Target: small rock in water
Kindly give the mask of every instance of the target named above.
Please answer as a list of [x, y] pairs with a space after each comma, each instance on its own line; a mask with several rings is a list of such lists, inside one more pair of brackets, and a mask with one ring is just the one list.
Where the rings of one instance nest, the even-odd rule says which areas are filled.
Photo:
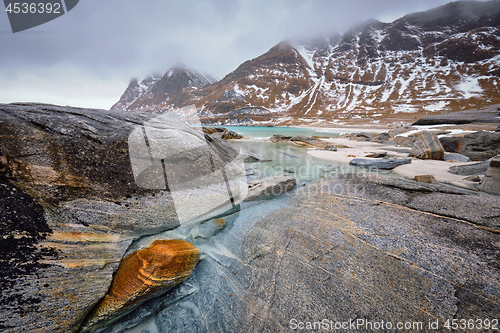
[[419, 182], [429, 183], [433, 184], [438, 182], [437, 181], [433, 175], [416, 175], [414, 178], [415, 180]]
[[91, 332], [108, 325], [133, 310], [146, 301], [164, 293], [187, 278], [192, 272], [200, 258], [200, 251], [190, 243], [182, 240], [174, 239], [170, 240], [155, 240], [149, 248], [134, 251], [123, 259], [117, 271], [107, 294], [87, 317], [80, 332]]
[[195, 233], [194, 238], [200, 237], [203, 238], [208, 238], [212, 237], [220, 231], [225, 227], [225, 220], [223, 219], [214, 219], [206, 221], [198, 226], [196, 234]]
[[416, 157], [420, 159], [424, 159], [443, 160], [444, 156], [444, 148], [435, 134], [425, 131], [415, 134], [415, 142], [413, 143], [411, 155]]

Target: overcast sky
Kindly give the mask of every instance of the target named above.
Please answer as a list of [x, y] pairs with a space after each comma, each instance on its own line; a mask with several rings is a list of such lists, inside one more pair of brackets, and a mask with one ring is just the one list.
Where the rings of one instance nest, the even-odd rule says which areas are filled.
[[430, 9], [451, 2], [447, 0], [194, 0], [80, 0], [79, 4], [68, 13], [50, 22], [23, 32], [12, 34], [6, 12], [0, 13], [0, 103], [21, 102], [42, 102], [55, 104], [109, 109], [120, 97], [132, 77], [143, 77], [155, 72], [164, 74], [173, 64], [180, 63], [222, 78], [244, 61], [257, 57], [281, 41], [293, 37], [309, 34], [337, 31], [341, 33], [357, 22], [372, 18], [385, 22], [390, 22], [409, 13]]

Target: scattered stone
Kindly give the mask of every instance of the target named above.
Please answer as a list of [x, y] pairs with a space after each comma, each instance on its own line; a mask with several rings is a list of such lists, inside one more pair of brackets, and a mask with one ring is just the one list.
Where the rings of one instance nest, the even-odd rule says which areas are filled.
[[417, 133], [415, 137], [415, 142], [413, 143], [411, 155], [416, 157], [420, 159], [424, 159], [443, 160], [444, 156], [444, 149], [436, 135], [426, 131]]
[[464, 180], [474, 182], [481, 182], [481, 177], [478, 175], [474, 175], [464, 178]]
[[227, 130], [222, 135], [222, 139], [228, 140], [231, 139], [242, 139], [243, 137], [243, 136], [233, 131]]
[[411, 163], [411, 159], [369, 159], [355, 158], [349, 162], [350, 165], [362, 167], [375, 167], [381, 169], [388, 170], [393, 169], [401, 165], [407, 164]]
[[387, 154], [387, 152], [384, 152], [380, 153], [371, 153], [367, 155], [364, 156], [367, 158], [385, 158]]
[[381, 133], [373, 137], [370, 141], [373, 142], [383, 143], [392, 139], [392, 136], [388, 133]]
[[337, 144], [336, 147], [340, 149], [348, 148], [352, 148], [352, 147], [345, 145], [341, 144]]
[[402, 134], [410, 130], [410, 127], [401, 125], [395, 129], [388, 132], [392, 137], [399, 136], [397, 135]]
[[465, 162], [470, 162], [470, 158], [464, 155], [456, 153], [445, 153], [444, 157], [444, 161], [448, 161]]
[[296, 186], [296, 181], [294, 177], [288, 176], [281, 176], [279, 177], [270, 177], [251, 182], [249, 184], [248, 195], [244, 201], [250, 201], [262, 199], [273, 196], [278, 196], [282, 194], [286, 193], [291, 190]]
[[500, 154], [500, 134], [491, 132], [481, 131], [467, 134], [462, 137], [444, 137], [440, 138], [440, 141], [447, 152], [459, 153], [468, 157], [473, 161], [483, 161]]
[[348, 155], [346, 156], [348, 157], [357, 157], [354, 155], [350, 154]]
[[434, 184], [438, 182], [437, 181], [433, 175], [416, 175], [414, 178], [416, 181], [421, 182]]
[[495, 132], [500, 132], [500, 126], [498, 126], [495, 130]]
[[299, 135], [290, 137], [288, 136], [276, 135], [272, 135], [269, 140], [276, 143], [290, 143], [299, 146], [310, 148], [319, 148], [323, 149], [331, 144], [327, 142], [321, 140], [306, 136]]
[[200, 251], [190, 243], [182, 240], [176, 239], [172, 240], [157, 240], [148, 248], [135, 251], [123, 259], [115, 275], [109, 291], [88, 316], [82, 326], [81, 332], [91, 332], [108, 325], [120, 318], [146, 301], [159, 296], [163, 294], [187, 278], [192, 272], [200, 258]]
[[233, 131], [227, 129], [223, 127], [202, 127], [203, 134], [204, 133], [209, 134], [215, 137], [225, 139], [223, 140], [236, 139], [241, 139], [244, 137], [239, 134]]
[[484, 178], [479, 186], [480, 190], [491, 194], [500, 195], [500, 155], [493, 158], [490, 162]]
[[325, 147], [324, 150], [327, 151], [331, 151], [336, 152], [338, 149], [339, 148], [335, 145], [329, 145]]
[[488, 161], [465, 165], [455, 166], [450, 167], [448, 171], [450, 173], [458, 175], [467, 176], [473, 175], [477, 174], [484, 175], [489, 166], [490, 159]]
[[332, 137], [326, 136], [318, 135], [314, 135], [310, 137], [313, 139], [329, 139]]
[[289, 141], [292, 137], [290, 136], [286, 136], [275, 134], [276, 135], [272, 135], [269, 139], [271, 142], [278, 143], [285, 142]]

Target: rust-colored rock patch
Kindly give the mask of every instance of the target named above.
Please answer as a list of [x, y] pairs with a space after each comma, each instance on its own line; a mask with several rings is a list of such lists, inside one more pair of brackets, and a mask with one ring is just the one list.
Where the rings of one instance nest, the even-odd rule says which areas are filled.
[[181, 282], [189, 276], [200, 259], [200, 251], [191, 244], [185, 241], [175, 239], [173, 240], [155, 240], [152, 245], [145, 249], [137, 250], [125, 257], [117, 271], [109, 291], [106, 295], [88, 316], [82, 328], [82, 332], [88, 332], [108, 324], [128, 313], [144, 302], [162, 294]]

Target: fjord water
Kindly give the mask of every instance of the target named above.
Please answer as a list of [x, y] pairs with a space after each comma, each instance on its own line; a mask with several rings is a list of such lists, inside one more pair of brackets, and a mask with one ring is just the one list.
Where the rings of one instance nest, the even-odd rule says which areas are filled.
[[[228, 308], [241, 306], [239, 302], [233, 303], [232, 295], [238, 295], [244, 287], [238, 284], [238, 276], [234, 273], [245, 269], [239, 258], [243, 257], [241, 250], [241, 243], [250, 229], [259, 221], [267, 216], [290, 206], [291, 195], [283, 195], [271, 199], [240, 203], [240, 211], [229, 213], [223, 217], [226, 227], [214, 236], [206, 239], [194, 237], [188, 226], [167, 232], [159, 236], [185, 239], [195, 245], [202, 253], [202, 259], [188, 279], [165, 295], [144, 304], [138, 309], [105, 330], [105, 333], [127, 332], [131, 333], [154, 332], [168, 332], [182, 327], [194, 330], [205, 326], [205, 321], [224, 322], [223, 316], [228, 314]], [[361, 170], [345, 164], [316, 158], [307, 153], [308, 149], [290, 144], [273, 143], [265, 139], [275, 134], [290, 136], [297, 135], [319, 135], [333, 137], [339, 136], [339, 132], [328, 131], [317, 131], [310, 129], [282, 127], [257, 127], [227, 126], [225, 127], [250, 139], [232, 140], [231, 142], [259, 157], [263, 161], [245, 163], [248, 182], [264, 177], [287, 175], [297, 178], [297, 187], [314, 180], [343, 173]], [[229, 307], [217, 300], [231, 298]], [[158, 311], [157, 304], [161, 304], [162, 310]], [[208, 310], [211, 318], [206, 318]]]

